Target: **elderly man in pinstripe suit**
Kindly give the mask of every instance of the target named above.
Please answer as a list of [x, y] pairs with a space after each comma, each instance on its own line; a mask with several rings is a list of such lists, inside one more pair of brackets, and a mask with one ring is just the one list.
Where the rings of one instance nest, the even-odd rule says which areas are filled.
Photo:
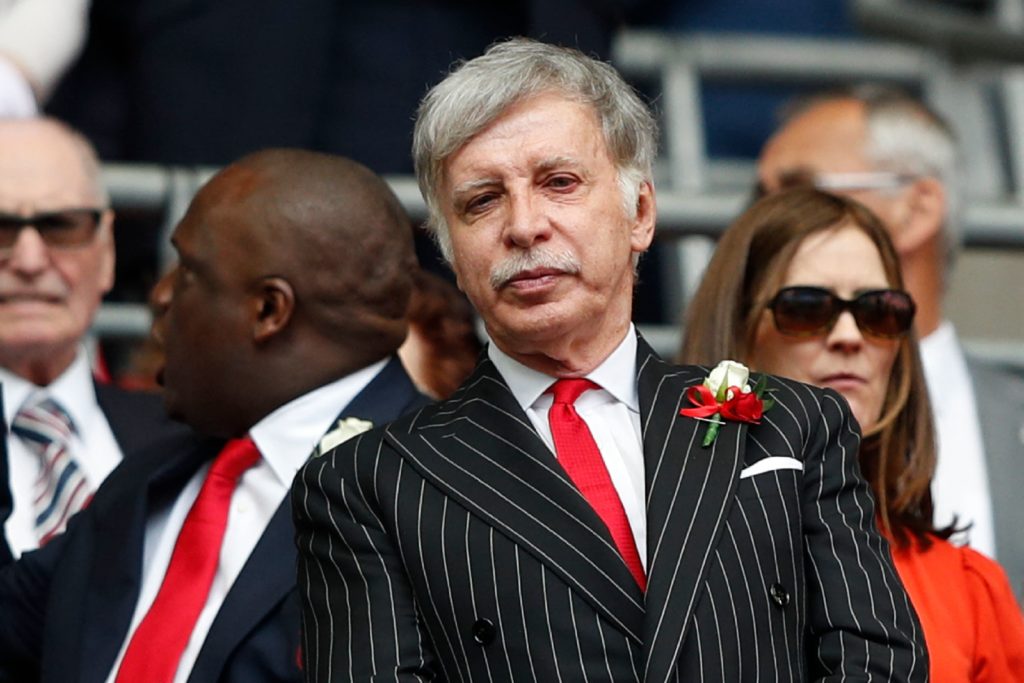
[[299, 580], [304, 602], [304, 656], [308, 680], [675, 681], [927, 680], [927, 664], [918, 624], [874, 524], [873, 503], [855, 462], [860, 435], [839, 395], [777, 378], [767, 379], [776, 403], [758, 422], [727, 421], [705, 447], [706, 422], [681, 414], [689, 389], [702, 384], [708, 369], [666, 365], [632, 329], [631, 308], [636, 259], [652, 241], [656, 211], [651, 168], [657, 137], [651, 113], [612, 69], [577, 52], [513, 39], [462, 65], [429, 93], [421, 106], [413, 145], [417, 170], [439, 244], [486, 325], [491, 342], [476, 371], [452, 398], [359, 437], [309, 463], [297, 478], [293, 498], [300, 554]]

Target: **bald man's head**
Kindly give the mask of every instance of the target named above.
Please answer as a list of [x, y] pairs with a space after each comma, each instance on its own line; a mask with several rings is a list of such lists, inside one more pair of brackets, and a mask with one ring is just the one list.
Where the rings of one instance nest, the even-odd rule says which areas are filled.
[[0, 365], [39, 385], [47, 385], [61, 375], [72, 362], [105, 293], [113, 287], [114, 269], [113, 219], [99, 175], [99, 164], [94, 150], [82, 136], [54, 119], [0, 119], [0, 290]]
[[[415, 263], [410, 224], [395, 196], [381, 179], [356, 162], [330, 155], [298, 150], [267, 150], [250, 155], [225, 168], [200, 190], [172, 238], [181, 258], [178, 268], [159, 285], [155, 296], [159, 317], [154, 331], [164, 342], [167, 358], [164, 376], [168, 408], [202, 430], [230, 434], [215, 424], [196, 424], [218, 419], [224, 405], [240, 402], [268, 411], [287, 399], [388, 356], [399, 348], [406, 334], [405, 316]], [[224, 422], [247, 429], [260, 414], [226, 415]], [[217, 395], [212, 384], [238, 395]]]
[[249, 155], [226, 169], [217, 188], [224, 187], [223, 205], [246, 214], [254, 251], [248, 252], [251, 268], [261, 264], [265, 273], [275, 272], [288, 278], [296, 289], [299, 315], [326, 335], [344, 335], [349, 344], [363, 339], [382, 356], [395, 350], [405, 336], [405, 315], [411, 284], [411, 274], [416, 264], [409, 220], [395, 195], [381, 178], [359, 163], [337, 156], [298, 150], [269, 150]]

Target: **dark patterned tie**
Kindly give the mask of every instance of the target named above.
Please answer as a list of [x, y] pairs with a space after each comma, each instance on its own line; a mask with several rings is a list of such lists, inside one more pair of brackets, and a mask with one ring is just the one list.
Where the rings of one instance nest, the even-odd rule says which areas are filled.
[[611, 480], [602, 456], [586, 423], [575, 410], [574, 403], [581, 394], [587, 390], [599, 388], [595, 383], [585, 379], [563, 379], [554, 383], [548, 390], [554, 395], [554, 401], [549, 411], [549, 422], [558, 460], [573, 482], [608, 528], [614, 542], [627, 566], [642, 590], [646, 589], [646, 577], [624, 508]]
[[70, 441], [75, 429], [70, 417], [60, 404], [50, 398], [37, 395], [28, 399], [12, 420], [11, 431], [22, 439], [27, 446], [39, 459], [39, 473], [34, 486], [35, 529], [41, 546], [63, 531], [69, 518], [88, 504], [93, 492], [70, 450]]

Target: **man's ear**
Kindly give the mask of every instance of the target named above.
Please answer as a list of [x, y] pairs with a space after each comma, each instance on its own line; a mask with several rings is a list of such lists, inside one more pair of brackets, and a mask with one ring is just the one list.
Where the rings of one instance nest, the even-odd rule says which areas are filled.
[[942, 183], [935, 178], [925, 177], [915, 181], [908, 187], [904, 213], [898, 227], [893, 233], [893, 241], [897, 251], [901, 255], [915, 252], [925, 244], [939, 237], [946, 217], [947, 203], [946, 191]]
[[647, 179], [641, 182], [635, 208], [636, 214], [632, 222], [631, 237], [631, 247], [634, 252], [641, 253], [647, 250], [653, 241], [656, 218], [655, 192], [653, 183]]
[[100, 290], [102, 294], [109, 293], [114, 285], [115, 277], [116, 255], [113, 232], [114, 226], [114, 212], [110, 209], [105, 209], [102, 214], [100, 220], [100, 264], [99, 268]]
[[268, 340], [282, 331], [287, 327], [294, 313], [295, 307], [295, 296], [294, 291], [290, 283], [281, 277], [268, 277], [261, 280], [254, 300], [255, 314], [253, 320], [253, 338], [258, 344]]

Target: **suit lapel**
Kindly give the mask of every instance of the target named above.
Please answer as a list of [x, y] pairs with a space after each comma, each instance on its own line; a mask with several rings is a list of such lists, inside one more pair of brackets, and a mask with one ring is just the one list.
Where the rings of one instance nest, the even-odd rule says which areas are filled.
[[125, 473], [124, 481], [145, 481], [145, 495], [138, 495], [138, 488], [127, 489], [117, 499], [101, 502], [107, 507], [116, 506], [117, 524], [107, 524], [104, 528], [95, 530], [95, 556], [92, 563], [100, 570], [94, 571], [82, 613], [89, 616], [83, 638], [81, 669], [83, 681], [104, 681], [110, 671], [131, 622], [141, 586], [142, 561], [147, 518], [152, 510], [171, 504], [179, 491], [202, 464], [215, 457], [221, 446], [221, 441], [209, 440], [198, 443], [196, 447], [186, 454], [164, 453], [148, 453], [131, 461], [131, 469], [145, 467], [151, 471]]
[[1013, 589], [1020, 598], [1024, 593], [1024, 582], [1019, 570], [1024, 553], [1024, 536], [1020, 532], [1020, 506], [1000, 506], [998, 502], [1015, 500], [1020, 491], [1024, 489], [1024, 470], [1021, 466], [1021, 437], [1024, 433], [1021, 417], [1024, 412], [1024, 388], [1017, 373], [966, 356], [973, 387], [991, 498], [996, 504], [992, 507], [996, 549], [1010, 577]]
[[700, 599], [707, 570], [732, 503], [743, 460], [746, 426], [730, 421], [723, 425], [715, 442], [707, 448], [700, 446], [708, 423], [679, 415], [679, 410], [689, 405], [685, 400], [686, 389], [703, 381], [705, 374], [701, 368], [667, 366], [641, 338], [638, 349], [638, 386], [643, 437], [647, 499], [648, 583], [646, 598], [647, 613], [643, 629], [645, 680], [667, 680], [673, 671], [680, 648], [688, 632], [695, 606]]
[[639, 642], [643, 613], [643, 596], [618, 553], [604, 524], [574, 486], [539, 436], [492, 363], [485, 357], [460, 391], [449, 400], [430, 408], [410, 433], [388, 433], [388, 438], [409, 463], [444, 493], [524, 548], [576, 591], [603, 616]]
[[[297, 560], [290, 501], [287, 496], [274, 515], [226, 597], [210, 629], [189, 679], [196, 682], [219, 680], [228, 658], [237, 646], [295, 589]], [[341, 411], [328, 430], [333, 429], [339, 419], [356, 418], [380, 425], [399, 417], [409, 407], [425, 403], [427, 399], [420, 395], [397, 358], [392, 359], [370, 383]]]

